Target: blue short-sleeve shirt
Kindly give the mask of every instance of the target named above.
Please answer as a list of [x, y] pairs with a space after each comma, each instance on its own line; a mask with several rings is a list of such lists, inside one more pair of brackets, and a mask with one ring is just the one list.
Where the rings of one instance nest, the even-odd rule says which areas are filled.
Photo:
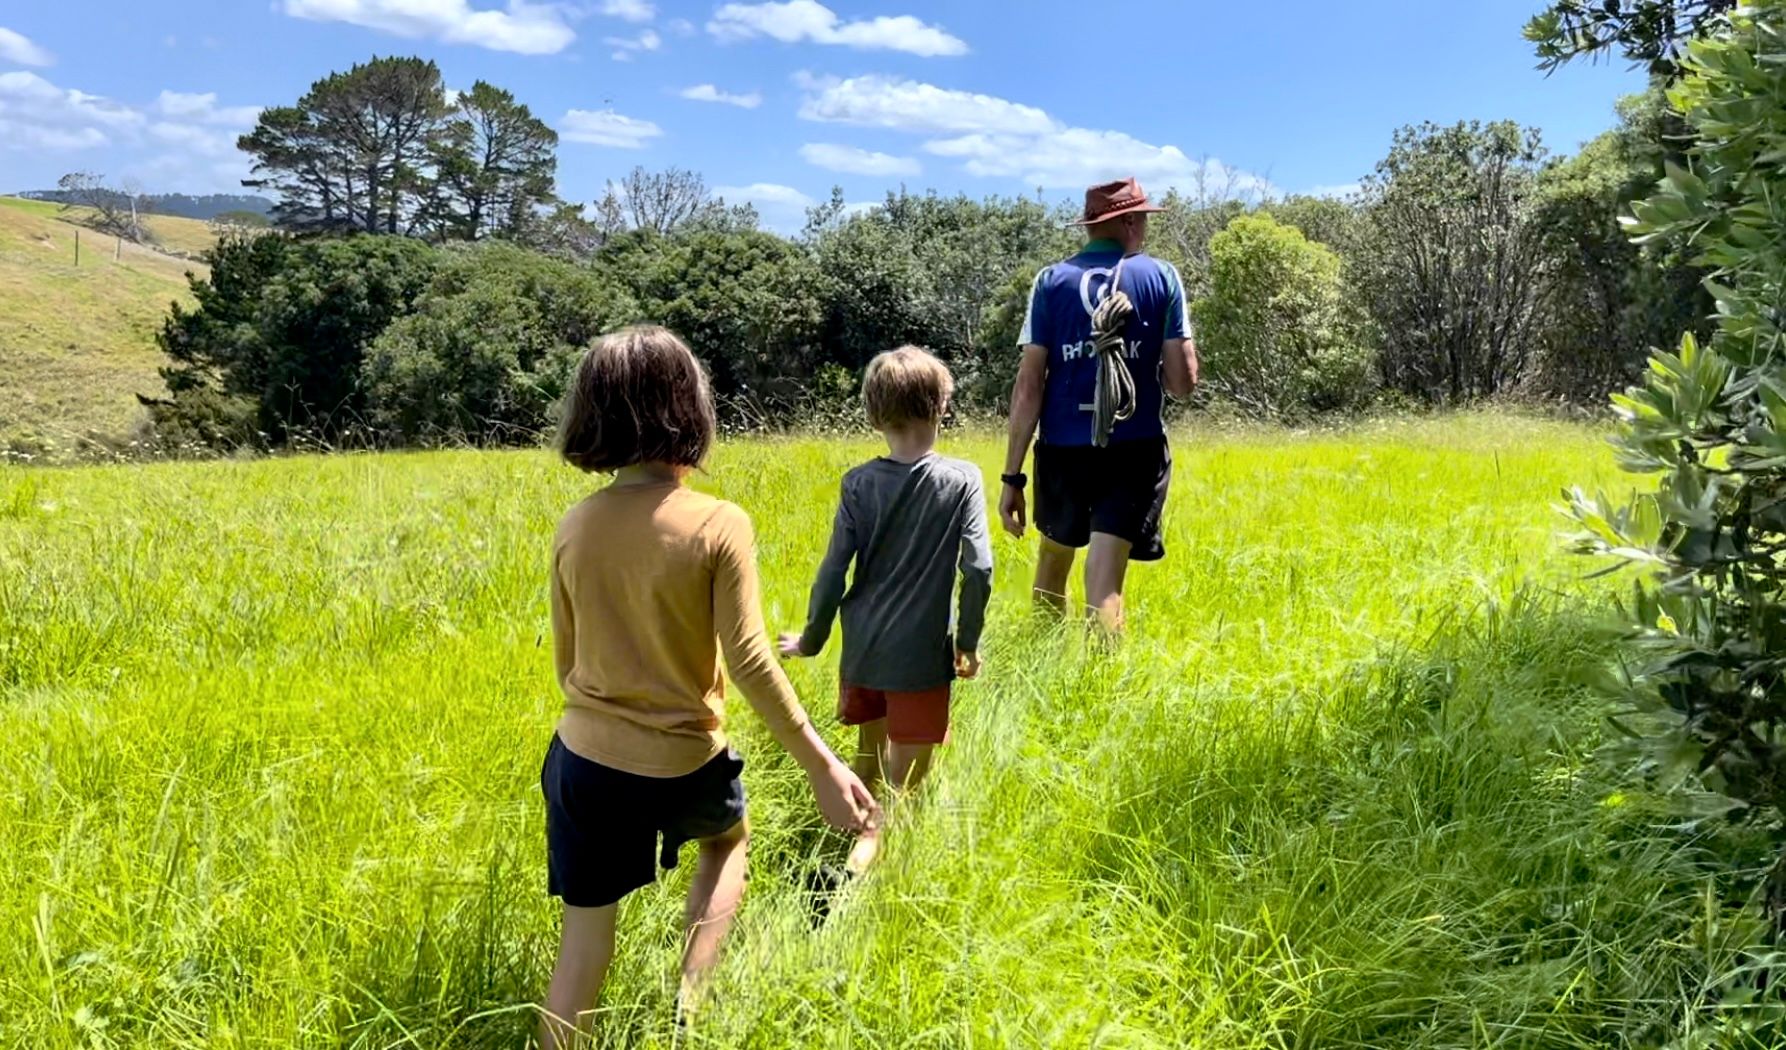
[[[1077, 446], [1093, 444], [1092, 404], [1098, 364], [1093, 346], [1092, 315], [1106, 293], [1123, 251], [1115, 242], [1099, 239], [1071, 258], [1042, 269], [1034, 280], [1019, 345], [1040, 345], [1050, 353], [1040, 425], [1043, 444]], [[1112, 429], [1111, 443], [1163, 436], [1163, 348], [1165, 341], [1189, 338], [1190, 330], [1182, 281], [1174, 266], [1143, 254], [1128, 255], [1121, 276], [1121, 288], [1136, 306], [1125, 335], [1125, 355], [1135, 381], [1137, 402], [1133, 416]]]

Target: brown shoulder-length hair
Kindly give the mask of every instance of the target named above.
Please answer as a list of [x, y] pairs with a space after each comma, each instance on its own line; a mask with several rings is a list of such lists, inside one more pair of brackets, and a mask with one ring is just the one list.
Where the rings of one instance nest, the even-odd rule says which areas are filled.
[[635, 326], [607, 334], [594, 341], [576, 366], [563, 406], [557, 448], [566, 461], [586, 472], [610, 472], [639, 463], [658, 462], [692, 468], [701, 466], [714, 440], [717, 424], [710, 384], [703, 368], [687, 345], [673, 333], [659, 326]]

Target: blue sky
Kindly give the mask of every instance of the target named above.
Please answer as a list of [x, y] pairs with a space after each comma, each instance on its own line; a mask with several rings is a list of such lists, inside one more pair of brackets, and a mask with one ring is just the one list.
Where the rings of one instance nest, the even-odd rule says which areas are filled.
[[260, 106], [292, 103], [313, 80], [376, 54], [418, 54], [438, 61], [448, 86], [465, 87], [480, 78], [509, 89], [560, 132], [560, 195], [585, 202], [634, 165], [692, 167], [731, 199], [753, 199], [772, 226], [796, 226], [802, 206], [840, 184], [851, 201], [874, 200], [891, 186], [1071, 198], [1090, 180], [1134, 173], [1152, 190], [1207, 179], [1266, 192], [1318, 192], [1355, 183], [1386, 150], [1394, 127], [1413, 121], [1510, 118], [1542, 128], [1552, 150], [1569, 151], [1611, 123], [1613, 101], [1642, 84], [1621, 62], [1539, 74], [1519, 30], [1541, 0], [1291, 0], [1247, 5], [1191, 0], [976, 2], [924, 0], [795, 0], [767, 3], [660, 0], [65, 0], [0, 9], [0, 192], [45, 187], [67, 170], [94, 170], [152, 191], [208, 192], [235, 189], [247, 166], [232, 144]]

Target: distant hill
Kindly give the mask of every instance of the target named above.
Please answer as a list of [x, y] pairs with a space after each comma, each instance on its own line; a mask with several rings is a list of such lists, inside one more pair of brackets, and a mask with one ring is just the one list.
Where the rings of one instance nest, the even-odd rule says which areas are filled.
[[[208, 221], [229, 212], [248, 212], [264, 216], [270, 215], [275, 202], [262, 196], [237, 194], [217, 194], [198, 196], [182, 194], [150, 194], [138, 196], [138, 208], [146, 213]], [[23, 198], [60, 204], [67, 202], [68, 196], [64, 191], [51, 189], [25, 192], [18, 195]]]
[[[88, 435], [125, 436], [141, 414], [136, 394], [158, 395], [164, 389], [157, 369], [166, 363], [153, 337], [171, 302], [190, 302], [186, 271], [206, 272], [203, 266], [77, 226], [54, 204], [0, 196], [0, 449], [39, 450], [59, 459]], [[144, 223], [159, 242], [200, 251], [213, 235], [204, 222], [154, 215]], [[83, 249], [78, 267], [75, 263], [74, 242], [78, 233]]]

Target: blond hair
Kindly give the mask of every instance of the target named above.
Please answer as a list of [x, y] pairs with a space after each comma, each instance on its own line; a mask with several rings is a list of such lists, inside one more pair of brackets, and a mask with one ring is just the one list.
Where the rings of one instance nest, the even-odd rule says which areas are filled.
[[954, 380], [949, 370], [939, 359], [923, 348], [907, 345], [879, 354], [869, 363], [864, 376], [863, 399], [870, 424], [878, 429], [895, 429], [913, 423], [937, 423], [945, 413], [954, 391]]

